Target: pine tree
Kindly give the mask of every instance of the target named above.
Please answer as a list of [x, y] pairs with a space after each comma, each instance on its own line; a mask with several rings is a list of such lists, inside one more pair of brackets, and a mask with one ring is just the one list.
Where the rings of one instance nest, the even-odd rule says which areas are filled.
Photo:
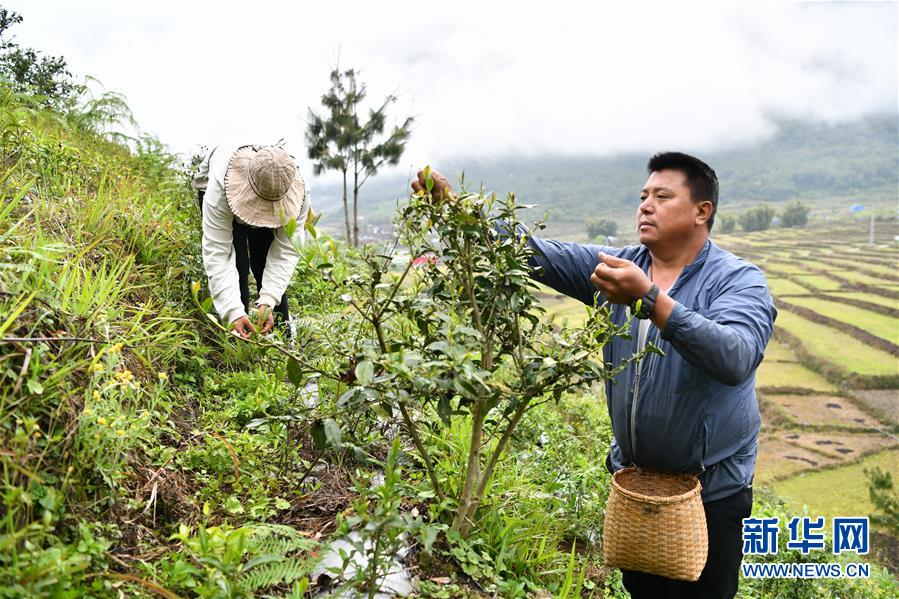
[[[382, 135], [385, 129], [387, 108], [396, 101], [396, 96], [388, 95], [378, 108], [368, 110], [368, 119], [363, 124], [359, 114], [361, 105], [366, 96], [366, 84], [357, 81], [357, 72], [352, 69], [341, 71], [336, 67], [330, 74], [331, 88], [320, 98], [326, 114], [320, 115], [310, 108], [306, 138], [309, 158], [313, 161], [315, 175], [331, 169], [342, 172], [343, 200], [347, 242], [357, 246], [359, 242], [358, 211], [358, 196], [362, 185], [384, 165], [394, 166], [399, 162], [411, 133], [412, 117], [407, 117], [401, 125], [395, 126], [385, 139]], [[349, 208], [349, 192], [352, 188], [352, 221]]]

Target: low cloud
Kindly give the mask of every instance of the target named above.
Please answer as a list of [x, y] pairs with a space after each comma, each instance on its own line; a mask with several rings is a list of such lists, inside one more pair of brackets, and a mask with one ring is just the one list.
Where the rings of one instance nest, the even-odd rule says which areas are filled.
[[417, 127], [401, 168], [456, 155], [486, 156], [504, 153], [608, 154], [668, 147], [709, 149], [747, 142], [770, 133], [774, 116], [847, 121], [873, 112], [896, 111], [897, 89], [896, 3], [790, 3], [566, 2], [547, 4], [456, 2], [443, 7], [411, 2], [354, 3], [236, 2], [188, 2], [169, 0], [136, 4], [95, 0], [84, 2], [5, 2], [26, 18], [17, 28], [19, 42], [67, 58], [73, 72], [95, 76], [109, 88], [125, 93], [141, 125], [180, 152], [222, 140], [275, 141], [283, 136], [301, 156], [307, 107], [318, 106], [332, 64], [361, 69], [373, 101], [398, 92], [395, 116], [417, 115]]

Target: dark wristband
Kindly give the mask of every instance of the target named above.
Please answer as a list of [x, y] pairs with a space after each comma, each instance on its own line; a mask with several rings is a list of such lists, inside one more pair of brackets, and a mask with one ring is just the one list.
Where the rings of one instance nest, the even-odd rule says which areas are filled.
[[[638, 319], [647, 319], [651, 317], [654, 310], [655, 303], [660, 292], [660, 288], [653, 282], [648, 292], [641, 298], [634, 299], [630, 304], [631, 313]], [[639, 300], [641, 304], [639, 310], [636, 309], [636, 305]]]

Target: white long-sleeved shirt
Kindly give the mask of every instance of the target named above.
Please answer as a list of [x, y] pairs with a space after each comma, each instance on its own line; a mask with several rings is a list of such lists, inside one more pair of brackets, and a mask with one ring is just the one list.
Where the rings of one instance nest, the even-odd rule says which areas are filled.
[[[225, 323], [230, 323], [247, 314], [241, 300], [235, 250], [233, 244], [233, 224], [235, 220], [241, 222], [228, 206], [224, 191], [224, 180], [230, 159], [238, 147], [218, 147], [207, 155], [194, 178], [193, 187], [200, 190], [206, 185], [202, 214], [202, 254], [210, 291], [215, 309]], [[267, 254], [263, 278], [256, 305], [277, 306], [289, 283], [300, 255], [282, 227], [273, 230], [274, 238]], [[296, 220], [296, 230], [293, 241], [301, 245], [305, 242], [305, 223], [310, 207], [308, 183], [301, 211]]]

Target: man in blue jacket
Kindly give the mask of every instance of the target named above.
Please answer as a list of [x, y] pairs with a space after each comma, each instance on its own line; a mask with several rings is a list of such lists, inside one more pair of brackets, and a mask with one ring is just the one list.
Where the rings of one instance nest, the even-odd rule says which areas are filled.
[[[683, 153], [668, 152], [654, 155], [647, 165], [649, 178], [640, 193], [637, 222], [640, 245], [618, 248], [532, 238], [534, 278], [565, 294], [592, 305], [595, 297], [612, 304], [611, 318], [622, 324], [639, 299], [643, 300], [632, 326], [632, 339], [616, 339], [604, 348], [604, 360], [616, 365], [651, 342], [662, 349], [665, 356], [652, 355], [631, 366], [605, 387], [614, 436], [606, 465], [613, 471], [632, 465], [670, 472], [696, 474], [701, 482], [709, 536], [708, 561], [698, 581], [691, 583], [623, 570], [623, 583], [633, 597], [732, 597], [736, 594], [742, 551], [742, 519], [751, 515], [753, 480], [761, 418], [755, 393], [755, 373], [772, 332], [776, 311], [763, 273], [755, 266], [718, 247], [708, 239], [719, 200], [717, 174], [701, 160]], [[433, 171], [435, 195], [451, 189], [445, 177]], [[423, 171], [411, 186], [420, 191], [424, 185]]]

